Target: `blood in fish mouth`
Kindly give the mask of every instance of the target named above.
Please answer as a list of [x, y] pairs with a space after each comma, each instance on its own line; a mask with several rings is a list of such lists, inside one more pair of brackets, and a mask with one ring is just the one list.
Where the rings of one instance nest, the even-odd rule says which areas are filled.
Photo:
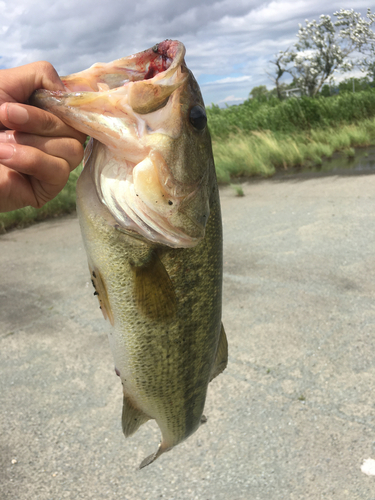
[[168, 56], [168, 50], [169, 46], [165, 44], [158, 44], [153, 47], [153, 52], [154, 52], [161, 56], [161, 59], [157, 59], [154, 61], [150, 62], [149, 68], [147, 72], [144, 77], [144, 81], [152, 78], [158, 74], [168, 69], [170, 65], [172, 60]]

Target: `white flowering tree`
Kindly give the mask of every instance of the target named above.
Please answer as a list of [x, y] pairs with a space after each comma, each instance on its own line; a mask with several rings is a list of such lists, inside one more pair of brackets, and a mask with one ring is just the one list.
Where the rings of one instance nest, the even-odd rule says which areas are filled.
[[333, 76], [334, 72], [340, 69], [350, 69], [350, 62], [348, 62], [347, 57], [355, 48], [354, 44], [342, 44], [338, 34], [330, 16], [326, 15], [321, 15], [319, 21], [314, 20], [310, 22], [306, 20], [306, 26], [299, 25], [299, 30], [297, 36], [299, 41], [295, 44], [296, 52], [290, 52], [289, 56], [294, 65], [291, 72], [295, 79], [303, 90], [310, 96], [315, 96], [327, 80]]
[[367, 19], [362, 19], [360, 14], [350, 10], [341, 10], [333, 14], [338, 18], [334, 24], [329, 15], [321, 15], [318, 21], [314, 20], [310, 22], [306, 19], [306, 26], [299, 25], [299, 30], [297, 34], [298, 41], [295, 45], [296, 51], [287, 52], [287, 58], [294, 66], [289, 71], [304, 92], [311, 96], [315, 96], [326, 82], [331, 79], [336, 71], [347, 71], [353, 68], [356, 61], [349, 59], [349, 55], [357, 51], [364, 53], [369, 57], [361, 60], [362, 66], [370, 64], [370, 59], [374, 64], [374, 34], [371, 28], [375, 21], [375, 16], [368, 10]]
[[356, 49], [360, 56], [355, 59], [354, 64], [364, 72], [370, 75], [373, 81], [375, 80], [375, 34], [371, 27], [375, 25], [375, 14], [371, 14], [371, 10], [368, 8], [366, 18], [362, 18], [360, 13], [355, 12], [353, 9], [349, 10], [342, 9], [334, 13], [337, 19], [335, 26], [340, 28], [340, 35], [343, 39], [348, 40], [355, 45]]

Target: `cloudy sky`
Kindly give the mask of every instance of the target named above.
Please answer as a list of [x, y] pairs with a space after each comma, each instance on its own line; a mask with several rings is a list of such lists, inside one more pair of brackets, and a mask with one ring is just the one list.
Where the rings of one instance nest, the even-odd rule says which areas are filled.
[[187, 49], [186, 62], [198, 79], [206, 104], [233, 104], [247, 98], [252, 87], [264, 84], [272, 89], [272, 84], [266, 72], [272, 70], [269, 61], [278, 50], [285, 50], [295, 43], [299, 23], [318, 18], [322, 14], [331, 15], [341, 8], [348, 9], [353, 8], [364, 16], [371, 5], [368, 0], [330, 0], [277, 0], [271, 1], [235, 0], [65, 0], [56, 2], [49, 0], [0, 0], [0, 68], [8, 68], [43, 59], [52, 63], [61, 75], [83, 70], [96, 62], [107, 62], [146, 49], [167, 38], [178, 39], [184, 43]]

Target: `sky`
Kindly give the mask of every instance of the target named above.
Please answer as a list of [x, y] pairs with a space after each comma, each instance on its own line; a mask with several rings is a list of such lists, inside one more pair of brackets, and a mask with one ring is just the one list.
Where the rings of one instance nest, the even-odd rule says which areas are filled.
[[354, 9], [365, 17], [370, 2], [361, 0], [330, 0], [278, 0], [270, 1], [236, 0], [66, 0], [55, 2], [48, 0], [0, 0], [0, 70], [40, 60], [46, 60], [53, 64], [60, 76], [86, 69], [96, 62], [108, 62], [146, 49], [167, 38], [180, 40], [186, 47], [186, 62], [197, 78], [206, 104], [230, 105], [239, 103], [248, 98], [252, 87], [265, 84], [270, 90], [274, 85], [266, 72], [272, 72], [272, 66], [269, 62], [279, 50], [290, 49], [297, 40], [298, 25], [318, 18], [322, 14], [331, 15], [339, 9]]

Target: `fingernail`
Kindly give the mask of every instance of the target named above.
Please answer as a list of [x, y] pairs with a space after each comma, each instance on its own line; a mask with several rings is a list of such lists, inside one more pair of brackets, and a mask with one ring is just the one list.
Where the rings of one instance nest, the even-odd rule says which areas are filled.
[[0, 131], [0, 143], [15, 143], [14, 131], [7, 130], [5, 131]]
[[11, 159], [14, 153], [14, 149], [12, 145], [2, 143], [1, 145], [0, 143], [0, 160], [6, 160]]
[[27, 123], [29, 119], [29, 115], [26, 109], [16, 104], [8, 104], [7, 112], [8, 118], [9, 121], [15, 124], [21, 125]]

